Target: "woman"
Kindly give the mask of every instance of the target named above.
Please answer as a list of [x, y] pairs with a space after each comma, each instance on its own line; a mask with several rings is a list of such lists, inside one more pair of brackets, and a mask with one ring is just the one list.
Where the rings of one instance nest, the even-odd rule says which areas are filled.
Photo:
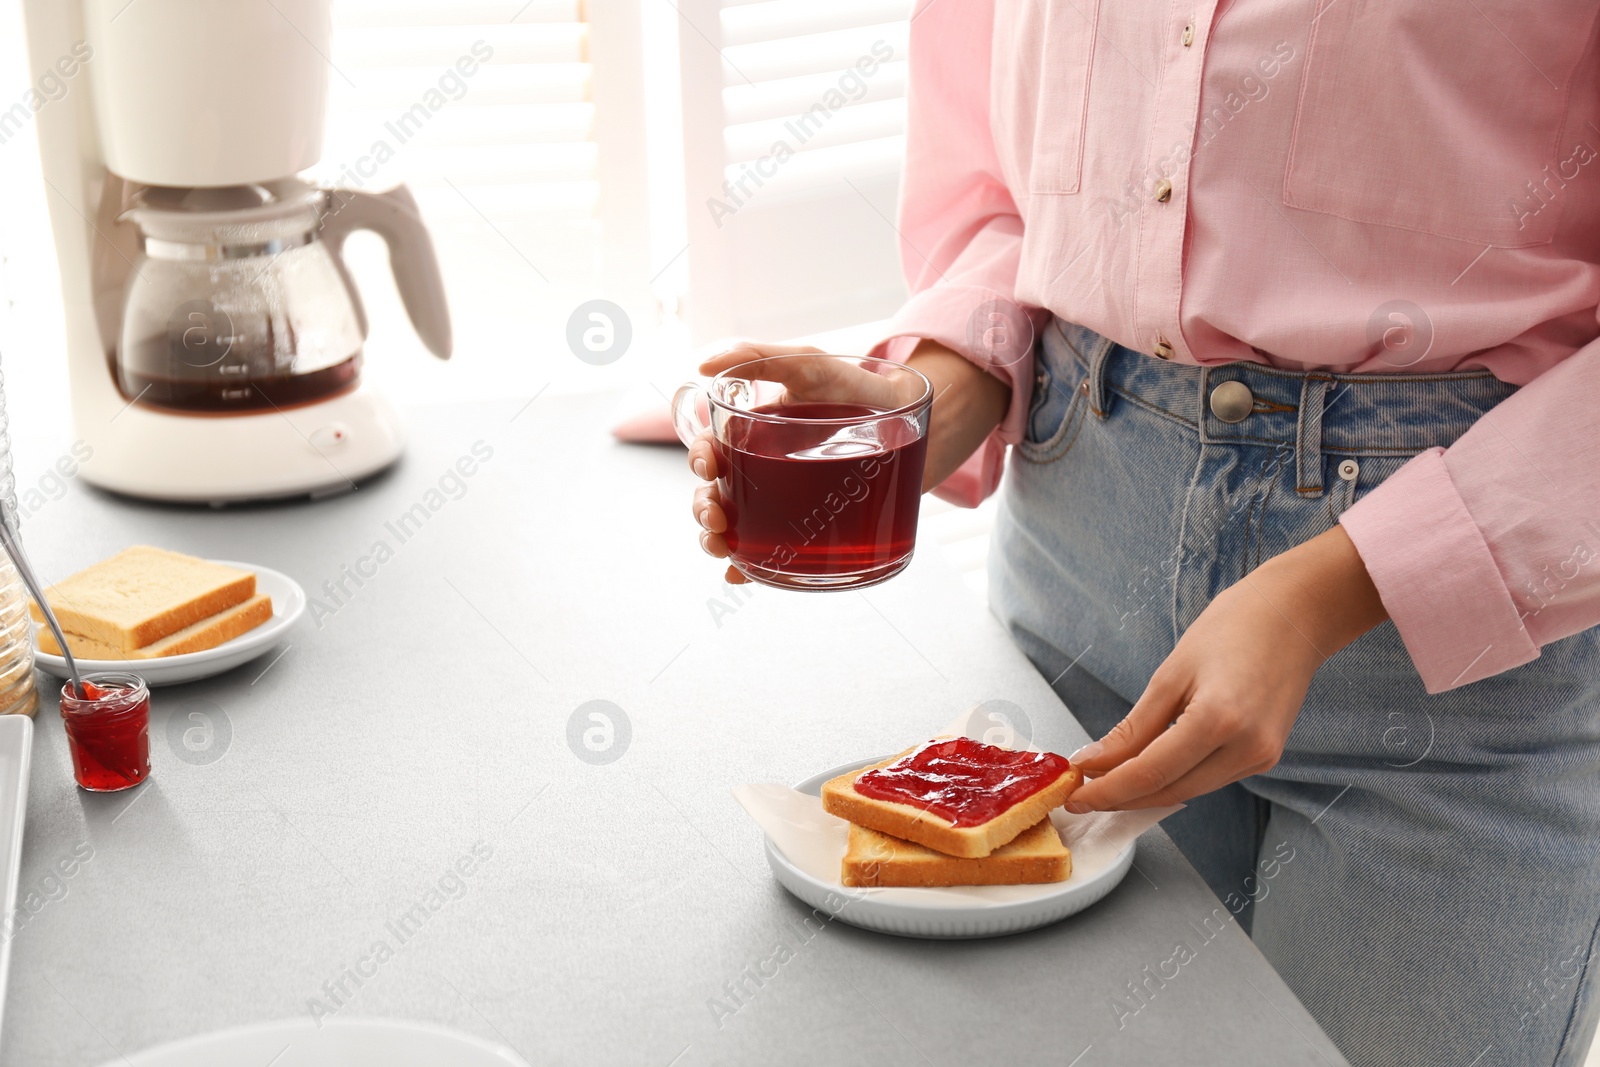
[[[1600, 809], [1600, 293], [1600, 114], [1593, 5], [1295, 0], [1188, 6], [1137, 0], [922, 0], [912, 18], [910, 120], [900, 230], [912, 295], [884, 348], [935, 381], [927, 486], [968, 505], [994, 490], [1012, 445], [991, 567], [993, 609], [1096, 741], [1074, 755], [1092, 778], [1073, 798], [1080, 810], [1189, 803], [1163, 825], [1355, 1064], [1581, 1064], [1595, 1028]], [[696, 493], [704, 548], [726, 555], [716, 488]], [[717, 474], [704, 441], [690, 456], [703, 479]], [[748, 346], [707, 363], [712, 372], [750, 357]]]

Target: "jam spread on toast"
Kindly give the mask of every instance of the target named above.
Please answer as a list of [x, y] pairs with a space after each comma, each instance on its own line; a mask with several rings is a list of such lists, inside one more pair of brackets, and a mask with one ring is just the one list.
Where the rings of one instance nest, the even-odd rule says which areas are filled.
[[864, 772], [855, 779], [854, 788], [861, 795], [880, 800], [908, 804], [941, 817], [962, 828], [986, 823], [1055, 781], [1072, 766], [1066, 758], [1052, 753], [1012, 751], [962, 737], [928, 742], [891, 764]]

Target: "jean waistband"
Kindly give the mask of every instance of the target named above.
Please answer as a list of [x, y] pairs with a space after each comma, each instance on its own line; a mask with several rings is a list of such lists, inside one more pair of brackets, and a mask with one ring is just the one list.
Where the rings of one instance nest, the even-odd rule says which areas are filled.
[[[1108, 419], [1120, 397], [1153, 408], [1196, 429], [1202, 444], [1240, 443], [1291, 448], [1297, 452], [1297, 487], [1304, 496], [1322, 493], [1321, 456], [1409, 456], [1436, 446], [1447, 447], [1488, 411], [1517, 391], [1484, 370], [1425, 374], [1342, 374], [1322, 371], [1296, 372], [1243, 361], [1211, 366], [1179, 364], [1134, 351], [1092, 331], [1057, 318], [1044, 333], [1044, 359], [1075, 360], [1084, 374], [1081, 387], [1095, 416]], [[1249, 389], [1247, 397], [1236, 388], [1225, 391], [1236, 406], [1244, 396], [1249, 408], [1238, 421], [1227, 422], [1212, 409], [1212, 394], [1225, 382], [1240, 382]]]

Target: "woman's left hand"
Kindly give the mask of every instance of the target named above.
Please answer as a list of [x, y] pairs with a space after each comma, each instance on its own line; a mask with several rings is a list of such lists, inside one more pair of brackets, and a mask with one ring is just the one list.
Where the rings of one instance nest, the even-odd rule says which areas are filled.
[[1092, 780], [1077, 789], [1066, 807], [1072, 811], [1130, 809], [1176, 804], [1273, 767], [1279, 759], [1316, 670], [1327, 658], [1388, 617], [1355, 547], [1341, 527], [1337, 527], [1274, 558], [1216, 597], [1194, 622], [1153, 676], [1130, 713], [1101, 739], [1070, 757]]

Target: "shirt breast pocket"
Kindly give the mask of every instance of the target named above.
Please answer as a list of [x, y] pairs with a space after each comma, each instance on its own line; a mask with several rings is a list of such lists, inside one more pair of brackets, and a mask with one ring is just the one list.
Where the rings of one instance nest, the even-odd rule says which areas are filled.
[[[1076, 194], [1079, 190], [1100, 0], [996, 0], [991, 79], [991, 120], [995, 142], [1013, 190], [1040, 194]], [[1038, 71], [1036, 79], [1017, 77], [1018, 70]]]
[[1589, 44], [1596, 8], [1591, 0], [1546, 0], [1531, 6], [1520, 0], [1396, 2], [1389, 0], [1323, 0], [1311, 30], [1283, 187], [1287, 206], [1484, 245], [1516, 248], [1546, 243], [1553, 237], [1561, 210], [1562, 187], [1596, 154], [1587, 137], [1562, 140], [1572, 75]]

